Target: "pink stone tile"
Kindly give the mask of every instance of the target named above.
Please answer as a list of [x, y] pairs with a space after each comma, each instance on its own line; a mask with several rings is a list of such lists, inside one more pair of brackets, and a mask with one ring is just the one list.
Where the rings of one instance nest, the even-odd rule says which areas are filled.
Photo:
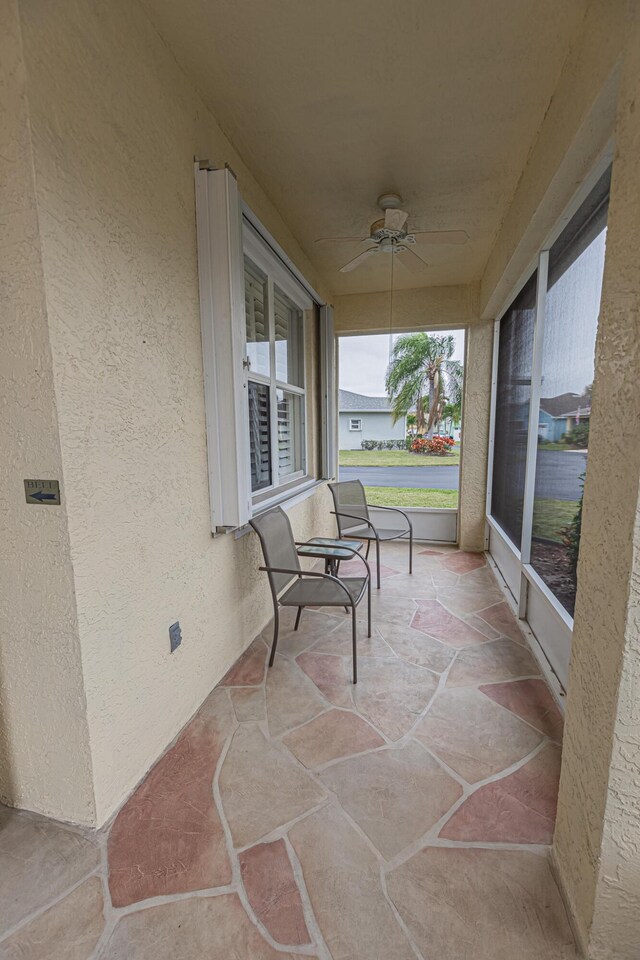
[[482, 786], [471, 795], [453, 815], [440, 832], [440, 836], [446, 839], [470, 842], [489, 842], [551, 844], [555, 821], [561, 757], [559, 747], [548, 743], [536, 756], [509, 776]]
[[284, 737], [283, 741], [295, 756], [307, 767], [315, 767], [335, 759], [375, 748], [384, 745], [384, 740], [366, 721], [356, 714], [341, 710], [331, 710]]
[[280, 839], [274, 842], [257, 845], [242, 852], [239, 857], [242, 878], [249, 902], [256, 915], [277, 943], [285, 945], [298, 945], [310, 943], [310, 939], [304, 917], [302, 902], [284, 841]]
[[263, 682], [267, 655], [267, 647], [260, 638], [256, 638], [249, 647], [236, 662], [221, 681], [220, 686], [242, 686], [259, 685]]
[[419, 551], [419, 556], [441, 556], [442, 552], [437, 550], [426, 549]]
[[353, 706], [351, 691], [351, 680], [347, 665], [347, 661], [341, 657], [310, 652], [306, 652], [297, 657], [296, 662], [310, 678], [329, 701], [337, 706], [348, 707]]
[[477, 616], [502, 634], [517, 642], [523, 643], [524, 639], [516, 619], [509, 606], [504, 600], [478, 612]]
[[411, 622], [412, 627], [456, 648], [462, 648], [485, 642], [487, 638], [465, 622], [451, 613], [440, 603], [436, 600], [418, 600], [418, 610]]
[[483, 553], [471, 553], [462, 551], [458, 551], [444, 557], [441, 561], [442, 565], [447, 569], [458, 574], [465, 574], [486, 565], [486, 560]]
[[227, 884], [232, 880], [222, 825], [212, 796], [212, 779], [227, 736], [235, 724], [232, 709], [225, 691], [215, 690], [173, 747], [164, 755], [119, 813], [111, 830], [108, 843], [109, 885], [114, 906], [124, 906], [147, 898], [185, 892]]
[[545, 682], [540, 679], [532, 679], [484, 685], [478, 688], [486, 695], [532, 725], [553, 740], [561, 743], [563, 730], [563, 717]]

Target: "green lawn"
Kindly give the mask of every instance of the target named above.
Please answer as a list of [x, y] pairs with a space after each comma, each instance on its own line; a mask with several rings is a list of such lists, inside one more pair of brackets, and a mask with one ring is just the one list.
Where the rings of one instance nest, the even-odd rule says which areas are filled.
[[533, 524], [533, 536], [557, 542], [562, 542], [561, 532], [572, 520], [578, 510], [578, 501], [572, 501], [536, 498], [534, 507]]
[[442, 466], [460, 464], [460, 453], [459, 446], [455, 445], [452, 453], [446, 456], [440, 456], [417, 454], [408, 451], [398, 450], [369, 451], [365, 450], [339, 450], [339, 466]]
[[368, 504], [374, 505], [408, 507], [458, 508], [458, 490], [452, 490], [386, 487], [365, 487]]

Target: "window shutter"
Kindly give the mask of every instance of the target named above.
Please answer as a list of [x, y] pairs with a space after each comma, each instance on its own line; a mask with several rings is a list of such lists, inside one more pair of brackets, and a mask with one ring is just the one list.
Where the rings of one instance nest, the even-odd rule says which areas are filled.
[[[211, 521], [213, 534], [242, 526], [248, 521], [250, 506], [250, 465], [249, 406], [245, 363], [245, 344], [246, 334], [244, 266], [243, 259], [241, 201], [234, 176], [228, 169], [215, 170], [203, 169], [196, 163], [196, 205], [199, 278]], [[264, 316], [260, 319], [259, 310], [254, 309], [251, 322], [264, 324]]]

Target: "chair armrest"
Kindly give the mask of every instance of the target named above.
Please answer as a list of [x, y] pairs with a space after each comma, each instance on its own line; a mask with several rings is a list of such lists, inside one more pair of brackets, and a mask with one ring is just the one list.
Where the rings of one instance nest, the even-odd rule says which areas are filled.
[[387, 506], [383, 506], [375, 505], [373, 509], [379, 509], [391, 511], [399, 513], [403, 516], [406, 521], [408, 525], [408, 529], [412, 532], [412, 524], [409, 518], [405, 512], [399, 508]]
[[326, 579], [339, 585], [348, 599], [349, 605], [353, 606], [353, 599], [351, 595], [340, 579], [329, 574], [312, 571], [304, 571], [285, 568], [281, 568], [266, 566], [260, 566], [258, 570], [270, 573], [275, 573], [290, 574], [299, 578], [312, 577]]
[[364, 518], [353, 515], [347, 514], [340, 511], [331, 511], [332, 515], [353, 519], [358, 521], [362, 524], [365, 524], [370, 527], [374, 534], [377, 540], [378, 536], [374, 526], [371, 522]]

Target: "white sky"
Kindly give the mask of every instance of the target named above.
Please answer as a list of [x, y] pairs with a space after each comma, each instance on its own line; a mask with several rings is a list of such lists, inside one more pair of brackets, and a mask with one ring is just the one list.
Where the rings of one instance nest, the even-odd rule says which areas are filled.
[[[377, 335], [341, 337], [339, 341], [339, 385], [341, 389], [371, 396], [385, 396], [384, 382], [389, 359], [389, 334]], [[434, 331], [434, 335], [454, 335], [456, 342], [456, 347], [452, 358], [464, 362], [464, 330], [451, 330], [449, 331]]]

